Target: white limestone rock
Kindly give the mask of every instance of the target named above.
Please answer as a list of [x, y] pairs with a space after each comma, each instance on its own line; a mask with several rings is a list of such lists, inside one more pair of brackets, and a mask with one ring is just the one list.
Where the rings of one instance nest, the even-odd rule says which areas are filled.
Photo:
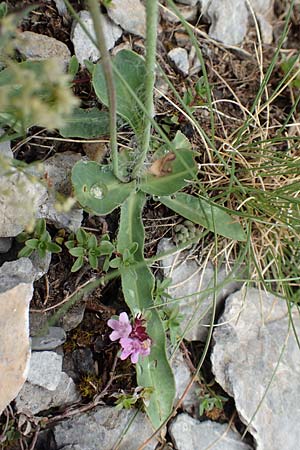
[[177, 450], [191, 450], [212, 448], [214, 450], [251, 450], [251, 447], [243, 442], [239, 434], [229, 429], [227, 424], [222, 424], [210, 421], [199, 422], [186, 414], [179, 414], [171, 424], [169, 427], [169, 432]]
[[24, 31], [18, 35], [18, 38], [16, 46], [17, 50], [25, 56], [29, 60], [45, 60], [51, 58], [55, 58], [61, 62], [64, 67], [67, 67], [71, 57], [70, 51], [66, 45], [62, 42], [54, 38], [44, 35], [36, 33], [29, 31]]
[[[181, 327], [183, 332], [188, 325], [189, 330], [185, 334], [184, 338], [190, 341], [197, 340], [203, 341], [206, 339], [208, 327], [210, 323], [211, 319], [213, 300], [213, 293], [204, 291], [214, 288], [214, 270], [212, 264], [207, 264], [203, 270], [194, 259], [188, 259], [188, 252], [182, 252], [164, 258], [160, 263], [165, 277], [172, 277], [172, 284], [168, 289], [168, 293], [173, 299], [182, 298], [178, 301], [179, 311], [183, 316]], [[226, 280], [226, 270], [223, 268], [217, 272], [217, 295], [216, 297], [217, 307], [221, 305], [226, 297], [240, 287], [240, 283], [230, 279]], [[158, 249], [158, 253], [164, 252], [172, 250], [176, 251], [176, 248], [169, 239], [162, 239], [159, 244]]]
[[171, 61], [176, 67], [183, 75], [188, 75], [189, 71], [189, 62], [188, 53], [186, 49], [177, 47], [168, 52], [168, 56]]
[[[93, 62], [98, 61], [101, 56], [98, 49], [91, 41], [86, 34], [79, 23], [75, 22], [71, 35], [71, 40], [73, 43], [76, 57], [81, 65], [84, 66], [84, 60], [89, 60]], [[117, 40], [121, 37], [122, 33], [122, 29], [114, 23], [105, 15], [103, 15], [104, 28], [105, 38], [106, 45], [108, 50], [113, 48]], [[89, 12], [84, 10], [79, 12], [79, 16], [82, 22], [90, 34], [95, 37], [92, 19]]]
[[108, 7], [107, 11], [109, 16], [116, 24], [121, 26], [126, 32], [132, 33], [139, 36], [144, 37], [146, 33], [146, 18], [145, 7], [140, 0], [113, 0], [112, 4]]
[[[229, 395], [234, 398], [237, 410], [242, 421], [249, 426], [249, 430], [256, 440], [258, 450], [294, 450], [299, 447], [300, 431], [298, 424], [300, 420], [300, 410], [297, 406], [300, 400], [300, 385], [299, 381], [300, 365], [300, 353], [293, 329], [289, 325], [289, 319], [286, 300], [253, 288], [245, 288], [227, 297], [225, 309], [213, 336], [215, 343], [211, 358], [213, 371], [217, 381]], [[293, 326], [298, 337], [300, 333], [300, 321], [298, 311], [294, 308], [292, 312]]]
[[0, 379], [0, 416], [4, 409], [17, 395], [25, 381], [28, 373], [30, 355], [29, 332], [28, 315], [29, 305], [33, 292], [33, 287], [32, 283], [19, 283], [14, 286], [6, 289], [0, 284], [1, 288], [0, 297]]
[[[121, 442], [118, 447], [119, 450], [137, 450], [142, 443], [152, 434], [153, 430], [145, 414], [138, 412], [133, 421], [132, 419], [136, 413], [135, 409], [118, 411], [115, 407], [98, 406], [90, 412], [81, 414], [58, 424], [54, 429], [55, 440], [58, 447], [63, 448], [68, 445], [70, 448], [74, 448], [82, 450], [99, 450], [99, 443], [102, 450], [112, 450], [115, 446], [122, 433], [129, 423], [131, 423]], [[146, 450], [154, 450], [157, 445], [157, 440], [153, 438], [152, 442], [145, 447]]]

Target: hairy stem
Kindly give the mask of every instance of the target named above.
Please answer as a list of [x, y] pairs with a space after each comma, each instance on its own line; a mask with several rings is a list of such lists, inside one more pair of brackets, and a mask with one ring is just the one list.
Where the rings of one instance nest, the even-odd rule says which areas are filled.
[[135, 167], [133, 171], [133, 176], [136, 176], [144, 162], [149, 148], [151, 133], [151, 120], [154, 111], [153, 96], [155, 77], [156, 48], [157, 36], [158, 10], [158, 0], [146, 0], [146, 66], [145, 89], [145, 101], [144, 126], [142, 140], [141, 152], [139, 156]]
[[87, 0], [88, 7], [92, 18], [97, 42], [97, 44], [101, 54], [101, 60], [107, 87], [108, 95], [109, 115], [110, 139], [111, 155], [114, 175], [121, 181], [123, 181], [119, 171], [118, 158], [117, 135], [116, 93], [113, 78], [113, 70], [109, 53], [106, 46], [105, 37], [103, 30], [103, 20], [98, 0]]

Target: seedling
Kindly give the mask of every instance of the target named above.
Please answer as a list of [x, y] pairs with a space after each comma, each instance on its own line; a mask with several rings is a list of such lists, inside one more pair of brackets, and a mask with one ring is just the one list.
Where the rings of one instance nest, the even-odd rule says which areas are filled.
[[103, 265], [103, 270], [107, 272], [109, 265], [109, 261], [111, 256], [114, 251], [114, 246], [109, 240], [108, 235], [104, 235], [99, 243], [95, 235], [91, 233], [87, 233], [83, 228], [79, 228], [75, 235], [71, 235], [71, 239], [68, 240], [65, 244], [69, 251], [72, 256], [77, 257], [71, 269], [71, 272], [75, 272], [79, 270], [84, 264], [86, 261], [93, 269], [97, 269], [99, 264], [99, 258], [104, 255], [105, 259]]
[[204, 394], [204, 396], [200, 397], [199, 414], [201, 416], [206, 413], [211, 411], [215, 408], [217, 408], [220, 410], [222, 410], [224, 406], [224, 403], [228, 401], [228, 398], [224, 397], [220, 395], [207, 393], [208, 394]]
[[19, 258], [24, 257], [29, 257], [36, 250], [40, 258], [44, 258], [48, 252], [51, 253], [57, 253], [61, 252], [61, 247], [57, 244], [53, 242], [49, 233], [46, 229], [46, 223], [45, 219], [38, 219], [35, 226], [34, 230], [32, 234], [25, 233], [21, 233], [17, 238], [19, 242], [24, 242], [25, 246], [19, 251], [18, 256]]

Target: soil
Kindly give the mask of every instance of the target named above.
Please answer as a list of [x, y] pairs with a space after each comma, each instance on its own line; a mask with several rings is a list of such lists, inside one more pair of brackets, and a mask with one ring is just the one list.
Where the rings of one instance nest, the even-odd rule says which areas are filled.
[[[90, 376], [82, 370], [77, 370], [76, 382], [84, 398], [83, 404], [91, 402], [95, 394], [99, 394], [108, 381], [119, 347], [109, 340], [107, 321], [113, 314], [126, 310], [118, 279], [114, 280], [83, 299], [86, 304], [86, 311], [83, 322], [68, 334], [68, 339], [64, 346], [65, 355], [71, 354], [76, 350], [90, 349], [95, 363], [95, 374]], [[254, 29], [250, 29], [242, 50], [226, 48], [210, 41], [203, 35], [198, 36], [198, 41], [204, 54], [209, 81], [212, 87], [212, 96], [215, 101], [223, 99], [234, 101], [233, 90], [246, 109], [250, 109], [260, 85], [259, 72], [254, 50], [257, 41]], [[47, 308], [53, 308], [74, 292], [77, 286], [101, 274], [101, 269], [96, 271], [86, 267], [80, 272], [71, 273], [70, 269], [74, 261], [66, 249], [61, 254], [53, 255], [49, 272], [42, 279], [35, 283], [35, 291], [31, 306], [33, 310], [42, 312]], [[37, 6], [18, 24], [21, 31], [28, 30], [53, 37], [65, 43], [73, 54], [74, 50], [70, 40], [71, 22], [59, 16], [54, 2], [41, 0], [38, 4], [33, 0], [23, 0], [21, 9], [33, 5]], [[192, 100], [190, 106], [201, 105], [204, 100], [196, 93], [195, 84], [198, 80], [198, 75], [185, 78], [168, 63], [167, 52], [176, 45], [175, 36], [183, 27], [161, 20], [158, 50], [158, 59], [180, 95], [190, 89]], [[146, 256], [150, 257], [156, 254], [157, 244], [162, 237], [172, 237], [174, 225], [182, 220], [162, 205], [149, 201], [145, 209], [143, 218], [146, 231]], [[16, 149], [15, 157], [28, 163], [38, 160], [44, 160], [59, 152], [70, 150], [84, 154], [82, 143], [50, 141], [49, 137], [60, 137], [57, 133], [42, 132], [38, 136], [46, 136], [45, 141], [32, 139], [26, 143], [18, 141], [13, 143]], [[199, 137], [185, 117], [162, 98], [156, 100], [156, 111], [158, 120], [162, 126], [168, 126], [171, 139], [179, 129], [189, 138], [193, 146], [198, 152], [198, 162], [202, 164], [209, 162], [207, 154]], [[221, 102], [218, 110], [223, 114], [216, 116], [216, 135], [220, 144], [237, 128], [233, 118], [238, 122], [243, 122], [242, 109], [231, 102]], [[113, 405], [116, 400], [111, 395], [123, 389], [131, 393], [136, 385], [134, 369], [128, 361], [118, 361], [115, 371], [116, 378], [103, 400], [108, 404]], [[106, 222], [100, 221], [97, 217], [86, 214], [82, 226], [95, 233], [98, 238], [107, 230], [113, 240], [116, 236], [118, 221], [118, 214], [105, 218]], [[87, 71], [80, 71], [74, 81], [74, 90], [86, 107], [98, 105]], [[274, 101], [270, 115], [270, 125], [284, 121], [290, 110], [292, 100], [286, 90]], [[274, 33], [276, 38], [272, 46], [263, 46], [264, 70], [269, 65], [282, 29], [286, 9], [282, 7], [283, 2], [277, 1], [275, 9], [277, 17]], [[294, 8], [292, 25], [285, 46], [287, 53], [298, 47], [300, 6]], [[230, 401], [221, 412], [213, 411], [209, 417], [216, 420], [230, 420], [235, 406]], [[119, 43], [130, 42], [133, 49], [139, 53], [144, 51], [143, 40], [125, 33]], [[205, 132], [210, 136], [211, 130], [209, 114], [203, 109], [199, 109], [195, 116], [200, 122]], [[280, 64], [274, 68], [268, 87], [270, 96], [282, 77]], [[192, 364], [196, 364], [202, 349], [202, 344], [187, 346]], [[38, 448], [30, 446], [35, 433], [34, 424], [28, 436], [21, 432], [22, 448]], [[199, 177], [211, 191], [215, 185], [210, 186], [210, 173], [199, 170]], [[203, 375], [208, 383], [212, 377], [209, 363], [204, 364]], [[72, 0], [71, 4], [77, 12], [84, 8], [84, 1]], [[10, 10], [20, 8], [20, 0], [7, 0]], [[203, 20], [196, 25], [203, 32], [208, 32], [208, 24]], [[50, 226], [48, 229], [54, 239], [59, 231]], [[5, 449], [20, 449], [20, 440]], [[200, 242], [196, 251], [200, 254], [207, 244]], [[168, 93], [169, 97], [174, 103], [179, 104], [174, 94]], [[63, 411], [51, 411], [49, 416], [54, 417]], [[237, 428], [241, 430], [242, 426], [236, 416], [235, 420]], [[39, 129], [32, 128], [29, 132], [32, 137]], [[205, 239], [212, 239], [210, 235]]]

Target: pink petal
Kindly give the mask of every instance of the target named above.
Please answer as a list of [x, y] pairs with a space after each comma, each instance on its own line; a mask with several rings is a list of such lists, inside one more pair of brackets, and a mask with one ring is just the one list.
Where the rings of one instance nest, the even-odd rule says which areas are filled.
[[115, 341], [119, 339], [120, 337], [119, 332], [117, 331], [113, 331], [109, 336], [109, 337], [111, 341]]
[[129, 324], [129, 320], [128, 316], [126, 312], [121, 312], [123, 313], [120, 313], [119, 317], [119, 321], [123, 323]]
[[138, 362], [138, 358], [139, 354], [138, 352], [135, 352], [131, 354], [131, 361], [134, 365], [135, 364]]
[[108, 326], [112, 328], [113, 329], [114, 329], [118, 328], [119, 324], [119, 321], [114, 319], [109, 319], [107, 322]]

